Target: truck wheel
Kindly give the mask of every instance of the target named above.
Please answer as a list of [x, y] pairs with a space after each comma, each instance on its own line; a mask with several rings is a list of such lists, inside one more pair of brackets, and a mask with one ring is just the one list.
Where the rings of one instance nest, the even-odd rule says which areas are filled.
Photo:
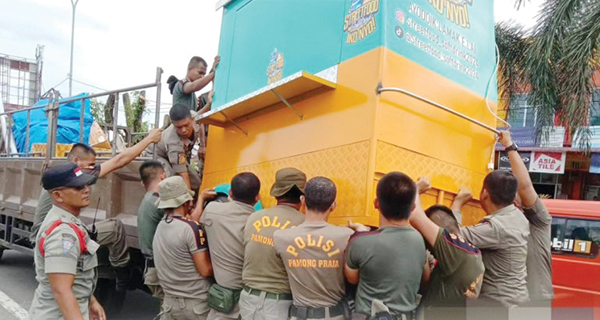
[[116, 282], [114, 279], [98, 278], [96, 289], [94, 293], [95, 296], [103, 307], [108, 316], [113, 316], [119, 313], [123, 307], [126, 295], [126, 291], [116, 291]]

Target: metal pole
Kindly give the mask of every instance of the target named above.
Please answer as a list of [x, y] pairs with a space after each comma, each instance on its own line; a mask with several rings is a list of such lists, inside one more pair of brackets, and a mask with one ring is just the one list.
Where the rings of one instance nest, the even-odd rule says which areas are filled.
[[46, 159], [43, 167], [43, 171], [48, 165], [53, 156], [52, 152], [53, 148], [54, 131], [54, 127], [55, 101], [54, 103], [55, 92], [49, 92], [48, 101], [48, 105], [46, 111], [47, 111], [48, 125], [47, 141], [46, 148]]
[[[7, 152], [8, 150], [8, 157], [12, 156], [11, 155], [11, 145], [13, 140], [12, 135], [12, 120], [13, 116], [9, 116], [11, 117], [7, 117], [6, 121], [8, 129], [7, 131], [8, 143], [7, 142], [8, 147]], [[17, 151], [18, 153], [18, 150]]]
[[25, 152], [25, 156], [28, 157], [29, 157], [29, 153], [30, 149], [29, 145], [30, 139], [30, 114], [31, 110], [29, 108], [27, 111], [26, 133]]
[[74, 41], [74, 34], [75, 16], [76, 6], [79, 0], [75, 1], [71, 0], [72, 6], [72, 26], [71, 47], [70, 63], [69, 82], [69, 96], [72, 96], [72, 88], [73, 68], [73, 61]]
[[80, 143], [84, 143], [83, 139], [84, 139], [83, 131], [84, 129], [84, 120], [85, 112], [84, 107], [85, 101], [82, 97], [81, 101], [80, 112], [80, 116], [79, 135], [79, 141]]
[[[156, 86], [157, 94], [156, 98], [155, 115], [155, 128], [159, 128], [160, 116], [161, 89], [162, 88], [161, 81], [161, 76], [163, 72], [162, 68], [158, 67], [157, 66], [156, 77]], [[153, 147], [153, 159], [156, 160], [156, 144], [154, 144]]]
[[119, 105], [119, 93], [115, 93], [115, 102], [113, 112], [113, 137], [112, 154], [113, 158], [116, 154], [117, 134], [118, 113]]
[[400, 88], [390, 87], [377, 87], [377, 93], [386, 92], [386, 91], [397, 92], [403, 93], [418, 100], [422, 101], [431, 105], [439, 108], [457, 116], [475, 124], [496, 134], [499, 135], [500, 132], [496, 129], [475, 119], [461, 113], [435, 102], [421, 96], [415, 94], [406, 90]]

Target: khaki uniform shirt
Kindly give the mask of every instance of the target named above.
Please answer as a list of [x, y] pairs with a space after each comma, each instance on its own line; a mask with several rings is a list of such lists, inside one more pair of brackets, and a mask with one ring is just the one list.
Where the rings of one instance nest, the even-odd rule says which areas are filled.
[[[73, 274], [75, 278], [72, 290], [81, 311], [85, 319], [89, 319], [89, 302], [95, 288], [97, 277], [96, 267], [98, 263], [96, 253], [99, 245], [91, 239], [79, 218], [57, 206], [53, 206], [41, 226], [34, 251], [36, 278], [39, 284], [35, 292], [30, 311], [31, 320], [47, 320], [64, 319], [53, 295], [47, 274], [56, 273]], [[50, 234], [45, 237], [43, 248], [45, 252], [43, 257], [39, 247], [41, 235], [57, 220], [64, 222], [56, 227]], [[88, 249], [82, 255], [79, 237], [75, 231], [68, 223], [73, 223], [84, 233], [85, 245]]]
[[461, 232], [465, 239], [481, 250], [485, 267], [483, 283], [480, 296], [499, 302], [507, 306], [517, 305], [528, 301], [528, 294], [526, 282], [527, 270], [526, 263], [529, 237], [530, 233], [528, 221], [524, 216], [513, 204], [495, 212], [483, 218], [479, 224], [461, 228]]
[[193, 227], [186, 221], [180, 220], [176, 217], [169, 217], [160, 221], [156, 231], [153, 242], [153, 249], [154, 261], [157, 271], [160, 284], [163, 289], [165, 296], [189, 298], [190, 299], [206, 299], [210, 284], [209, 280], [200, 275], [191, 255], [207, 250], [208, 246], [203, 230], [197, 224], [198, 228]]
[[242, 274], [244, 259], [244, 229], [249, 216], [254, 212], [253, 206], [248, 204], [232, 200], [224, 203], [212, 201], [206, 207], [201, 217], [201, 223], [204, 225], [208, 241], [210, 244], [210, 254], [213, 267], [215, 280], [220, 286], [231, 289], [243, 289]]
[[345, 292], [344, 273], [344, 254], [349, 238], [354, 232], [346, 227], [335, 226], [324, 222], [305, 222], [294, 228], [275, 231], [274, 236], [275, 251], [282, 259], [287, 272], [293, 297], [293, 303], [297, 306], [317, 308], [335, 306], [344, 296]]
[[275, 231], [295, 227], [304, 221], [304, 215], [292, 207], [285, 205], [278, 205], [278, 206], [253, 213], [249, 218], [245, 227], [244, 236], [245, 253], [244, 258], [243, 281], [244, 285], [254, 289], [280, 294], [281, 293], [291, 293], [289, 283], [285, 268], [282, 261], [276, 254], [274, 248], [273, 235]]
[[453, 234], [444, 229], [440, 228], [432, 253], [435, 258], [437, 263], [432, 273], [427, 292], [424, 299], [424, 306], [429, 307], [449, 306], [456, 307], [466, 307], [466, 298], [477, 298], [481, 289], [484, 271], [484, 266], [480, 250], [468, 242], [460, 235]]
[[552, 284], [552, 269], [551, 244], [551, 230], [552, 218], [544, 204], [538, 199], [532, 208], [524, 208], [525, 217], [529, 220], [530, 232], [528, 245], [527, 266], [527, 285], [531, 301], [552, 300], [554, 294]]
[[[189, 166], [191, 162], [193, 149], [195, 144], [201, 141], [203, 133], [200, 125], [194, 122], [194, 133], [191, 139], [185, 138], [180, 138], [172, 124], [170, 125], [163, 131], [162, 138], [155, 146], [157, 157], [159, 157], [167, 160], [172, 167], [175, 173], [187, 172]], [[154, 144], [150, 144], [144, 152], [144, 156], [153, 157]], [[194, 116], [195, 112], [192, 112], [192, 116]]]
[[152, 248], [153, 240], [157, 227], [164, 215], [164, 210], [157, 208], [157, 202], [159, 199], [159, 194], [151, 191], [146, 192], [138, 210], [137, 221], [138, 242], [142, 253], [147, 259], [153, 259], [153, 252]]

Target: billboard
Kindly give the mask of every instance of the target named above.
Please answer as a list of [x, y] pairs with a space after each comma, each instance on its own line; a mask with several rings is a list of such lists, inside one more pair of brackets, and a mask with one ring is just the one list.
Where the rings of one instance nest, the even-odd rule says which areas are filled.
[[453, 81], [482, 96], [486, 96], [492, 101], [497, 102], [495, 39], [493, 8], [493, 1], [477, 0], [421, 0], [405, 1], [398, 0], [387, 2], [389, 6], [386, 13], [386, 46], [401, 55]]

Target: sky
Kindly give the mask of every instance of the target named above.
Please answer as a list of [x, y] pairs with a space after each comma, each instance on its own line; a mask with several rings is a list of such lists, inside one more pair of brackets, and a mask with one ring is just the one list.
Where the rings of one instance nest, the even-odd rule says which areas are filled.
[[[162, 80], [164, 84], [170, 74], [181, 78], [185, 76], [186, 66], [191, 56], [197, 55], [205, 58], [210, 66], [218, 50], [222, 10], [215, 11], [216, 0], [181, 0], [159, 1], [125, 0], [78, 0], [76, 11], [73, 78], [73, 95], [83, 92], [93, 93], [155, 82], [156, 67], [163, 68]], [[66, 97], [69, 91], [67, 77], [69, 69], [72, 6], [70, 0], [0, 0], [0, 53], [25, 58], [34, 59], [37, 44], [44, 45], [42, 92], [55, 87]], [[542, 0], [531, 0], [518, 11], [514, 8], [514, 0], [496, 0], [494, 6], [496, 21], [513, 20], [527, 27], [532, 27]], [[167, 113], [170, 107], [171, 96], [163, 84], [161, 114]], [[151, 89], [147, 91], [148, 108], [155, 109], [156, 90]], [[154, 119], [153, 112], [145, 118]], [[120, 121], [125, 116], [121, 112]]]

